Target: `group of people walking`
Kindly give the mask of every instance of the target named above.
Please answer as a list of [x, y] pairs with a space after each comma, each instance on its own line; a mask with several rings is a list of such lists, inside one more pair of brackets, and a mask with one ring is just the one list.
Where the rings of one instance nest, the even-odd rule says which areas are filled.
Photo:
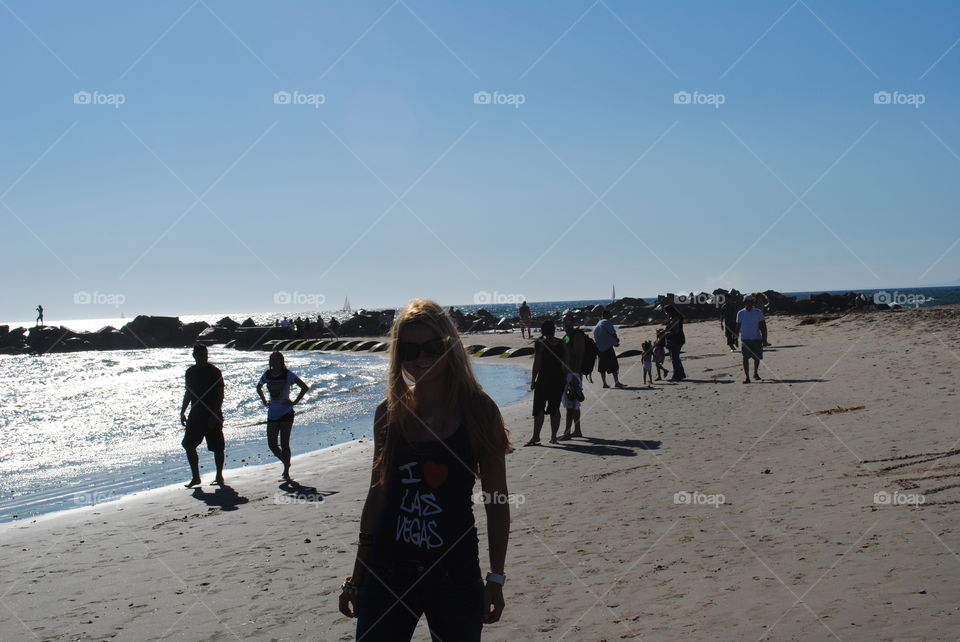
[[[557, 338], [554, 320], [547, 319], [541, 326], [541, 336], [534, 341], [534, 360], [530, 389], [534, 391], [533, 407], [534, 429], [533, 436], [524, 446], [540, 446], [542, 427], [548, 415], [551, 422], [550, 444], [582, 435], [580, 409], [583, 396], [582, 378], [591, 375], [595, 359], [603, 387], [608, 389], [607, 374], [611, 375], [614, 388], [627, 387], [619, 378], [619, 364], [615, 349], [620, 343], [610, 310], [603, 310], [599, 321], [593, 330], [593, 339], [575, 325], [573, 315], [567, 314], [563, 319], [565, 334], [562, 340]], [[733, 301], [721, 307], [721, 327], [732, 352], [740, 345], [743, 357], [744, 383], [750, 383], [749, 361], [753, 360], [754, 380], [760, 380], [759, 364], [763, 357], [763, 347], [768, 345], [765, 319], [753, 296], [746, 296], [741, 310]], [[666, 379], [671, 371], [664, 366], [667, 350], [670, 355], [673, 375], [667, 380], [679, 383], [687, 378], [681, 355], [686, 339], [684, 332], [684, 317], [674, 304], [667, 304], [663, 308], [666, 318], [664, 325], [656, 330], [656, 338], [642, 342], [641, 360], [644, 384], [654, 384], [653, 370], [656, 366], [656, 382]], [[521, 309], [521, 334], [529, 325], [529, 307], [525, 301]], [[566, 409], [565, 431], [558, 436], [561, 419], [561, 407]]]
[[[205, 441], [208, 450], [213, 453], [216, 467], [215, 485], [224, 485], [223, 468], [225, 455], [224, 420], [222, 408], [225, 388], [221, 370], [209, 362], [208, 348], [202, 344], [196, 344], [193, 349], [195, 364], [187, 369], [185, 376], [185, 390], [181, 405], [180, 421], [185, 430], [181, 445], [185, 449], [192, 476], [186, 487], [191, 488], [202, 483], [199, 468], [198, 446]], [[283, 481], [290, 481], [290, 437], [294, 421], [294, 406], [300, 402], [310, 387], [286, 367], [282, 352], [272, 352], [269, 358], [269, 367], [262, 375], [256, 387], [256, 391], [267, 410], [267, 441], [269, 449], [283, 464]], [[296, 399], [290, 400], [291, 387], [295, 385], [300, 388]], [[269, 401], [263, 390], [265, 386], [269, 395]]]

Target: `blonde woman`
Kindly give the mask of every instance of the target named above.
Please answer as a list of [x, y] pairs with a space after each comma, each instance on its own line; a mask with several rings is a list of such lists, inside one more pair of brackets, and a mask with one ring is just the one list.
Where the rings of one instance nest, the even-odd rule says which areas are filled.
[[[377, 408], [374, 423], [374, 454], [371, 483], [361, 516], [358, 553], [352, 576], [344, 582], [339, 602], [340, 611], [349, 617], [358, 617], [357, 638], [365, 641], [410, 639], [422, 614], [426, 616], [433, 640], [479, 641], [483, 624], [497, 622], [503, 609], [504, 566], [509, 532], [505, 456], [510, 441], [498, 408], [479, 386], [452, 320], [437, 303], [421, 299], [411, 302], [394, 322], [386, 399]], [[473, 487], [478, 476], [481, 482], [487, 519], [490, 572], [482, 580], [478, 539], [472, 509]]]

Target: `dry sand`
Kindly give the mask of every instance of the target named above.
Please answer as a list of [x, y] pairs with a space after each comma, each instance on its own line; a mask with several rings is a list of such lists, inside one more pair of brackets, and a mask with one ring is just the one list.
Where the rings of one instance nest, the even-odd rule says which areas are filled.
[[[957, 516], [960, 488], [957, 374], [960, 363], [960, 309], [930, 309], [859, 315], [802, 327], [794, 317], [773, 317], [761, 384], [741, 385], [740, 357], [727, 352], [717, 323], [688, 324], [687, 382], [642, 388], [640, 359], [623, 359], [621, 377], [632, 388], [602, 390], [597, 376], [586, 388], [582, 438], [558, 447], [519, 448], [508, 456], [510, 490], [525, 501], [514, 508], [503, 621], [485, 629], [485, 640], [655, 640], [917, 640], [956, 639], [960, 628], [960, 538]], [[227, 480], [244, 501], [225, 511], [209, 485], [197, 497], [183, 488], [160, 489], [108, 504], [0, 527], [3, 574], [0, 623], [1, 640], [352, 640], [353, 623], [336, 612], [337, 586], [350, 571], [371, 453], [369, 439], [295, 458], [294, 477], [321, 492], [323, 501], [298, 500], [278, 488], [277, 466], [236, 471]], [[532, 434], [528, 399], [503, 410], [518, 447]], [[465, 344], [522, 345], [516, 334], [465, 337]], [[636, 348], [652, 329], [623, 329], [621, 349]], [[865, 408], [826, 415], [809, 412], [857, 406]], [[897, 504], [923, 495], [922, 505]], [[422, 622], [415, 639], [428, 639]], [[529, 358], [509, 360], [529, 368]]]

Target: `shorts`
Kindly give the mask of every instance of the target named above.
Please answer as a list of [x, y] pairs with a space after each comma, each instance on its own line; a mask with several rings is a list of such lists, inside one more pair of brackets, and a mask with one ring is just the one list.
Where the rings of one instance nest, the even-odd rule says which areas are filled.
[[208, 451], [213, 452], [223, 452], [225, 448], [225, 441], [222, 428], [223, 424], [222, 419], [211, 414], [191, 412], [188, 418], [185, 432], [181, 445], [186, 449], [192, 449], [198, 447], [205, 439]]
[[617, 357], [614, 348], [612, 347], [604, 351], [598, 353], [598, 372], [602, 374], [610, 373], [615, 374], [619, 372], [619, 367]]
[[532, 415], [536, 417], [540, 414], [552, 415], [554, 412], [558, 412], [565, 389], [565, 385], [563, 379], [558, 379], [554, 381], [537, 382], [534, 388], [533, 410]]
[[763, 358], [763, 344], [762, 339], [757, 339], [753, 340], [743, 339], [741, 342], [741, 351], [744, 358], [750, 358], [760, 360]]
[[294, 411], [291, 407], [287, 413], [280, 417], [275, 419], [268, 417], [268, 423], [291, 423], [294, 421], [295, 415]]
[[[567, 393], [567, 386], [566, 384], [563, 389], [562, 400], [562, 406], [569, 410], [581, 408], [581, 402]], [[582, 390], [582, 381], [583, 375], [578, 373], [567, 373], [566, 378], [567, 385], [571, 382], [575, 379], [578, 383], [581, 390]]]
[[652, 362], [650, 361], [643, 361], [642, 364], [643, 370], [647, 372], [651, 372], [652, 370]]

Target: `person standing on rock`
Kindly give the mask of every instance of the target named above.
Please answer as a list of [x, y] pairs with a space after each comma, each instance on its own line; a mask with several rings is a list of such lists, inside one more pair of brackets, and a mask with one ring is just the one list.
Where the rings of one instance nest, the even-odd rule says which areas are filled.
[[618, 378], [619, 367], [615, 349], [620, 343], [616, 330], [611, 320], [613, 315], [606, 308], [602, 313], [602, 317], [593, 331], [598, 353], [598, 371], [601, 376], [603, 388], [609, 388], [606, 379], [606, 374], [611, 373], [615, 387], [620, 388], [626, 387]]
[[[284, 465], [282, 477], [284, 481], [290, 481], [290, 467], [291, 457], [290, 440], [294, 419], [293, 406], [299, 403], [310, 387], [286, 367], [283, 355], [280, 351], [273, 351], [269, 358], [269, 368], [261, 377], [256, 389], [263, 404], [268, 407], [267, 434], [268, 448]], [[293, 384], [300, 388], [298, 396], [291, 402], [290, 391]], [[265, 384], [270, 395], [269, 402], [263, 391]]]
[[758, 370], [759, 364], [763, 357], [763, 347], [766, 343], [767, 335], [767, 329], [763, 312], [758, 308], [753, 307], [755, 300], [753, 296], [747, 296], [744, 300], [744, 308], [737, 313], [736, 322], [736, 328], [741, 340], [742, 347], [743, 367], [745, 375], [744, 384], [750, 383], [749, 368], [749, 360], [754, 360], [754, 380], [761, 380]]
[[685, 335], [683, 329], [684, 317], [675, 306], [671, 304], [667, 304], [663, 309], [668, 317], [664, 331], [665, 343], [666, 348], [670, 351], [673, 369], [673, 375], [669, 381], [678, 382], [682, 381], [687, 378], [682, 364], [680, 354], [685, 343]]
[[551, 434], [550, 443], [556, 444], [561, 419], [560, 406], [565, 387], [564, 362], [564, 343], [555, 336], [555, 323], [551, 320], [545, 320], [541, 328], [542, 337], [534, 342], [534, 362], [532, 371], [531, 388], [534, 392], [533, 406], [534, 432], [532, 439], [525, 446], [540, 445], [540, 435], [546, 414], [550, 416], [551, 426]]
[[[201, 484], [197, 447], [205, 440], [209, 451], [213, 452], [217, 471], [214, 484], [224, 486], [223, 471], [225, 444], [223, 429], [222, 405], [224, 397], [224, 383], [221, 371], [208, 362], [208, 350], [204, 344], [196, 344], [193, 349], [195, 364], [187, 369], [185, 376], [185, 389], [180, 412], [180, 421], [186, 430], [181, 444], [185, 451], [192, 473], [192, 480], [185, 486], [189, 488]], [[189, 416], [185, 413], [190, 406]]]
[[532, 339], [532, 330], [530, 326], [531, 320], [530, 316], [531, 312], [530, 308], [525, 299], [519, 307], [519, 317], [520, 321], [521, 337], [524, 338]]
[[[586, 347], [586, 336], [584, 332], [576, 327], [573, 316], [568, 313], [563, 318], [564, 329], [566, 333], [563, 340], [565, 346], [564, 369], [566, 374], [565, 379], [565, 389], [562, 399], [562, 404], [566, 411], [565, 429], [563, 435], [558, 439], [565, 440], [574, 437], [583, 437], [580, 420], [581, 416], [581, 403], [584, 399], [581, 369]], [[575, 428], [571, 435], [571, 427]]]
[[38, 305], [36, 308], [38, 315], [36, 321], [37, 326], [43, 326], [44, 321], [43, 316], [44, 310], [42, 305]]

